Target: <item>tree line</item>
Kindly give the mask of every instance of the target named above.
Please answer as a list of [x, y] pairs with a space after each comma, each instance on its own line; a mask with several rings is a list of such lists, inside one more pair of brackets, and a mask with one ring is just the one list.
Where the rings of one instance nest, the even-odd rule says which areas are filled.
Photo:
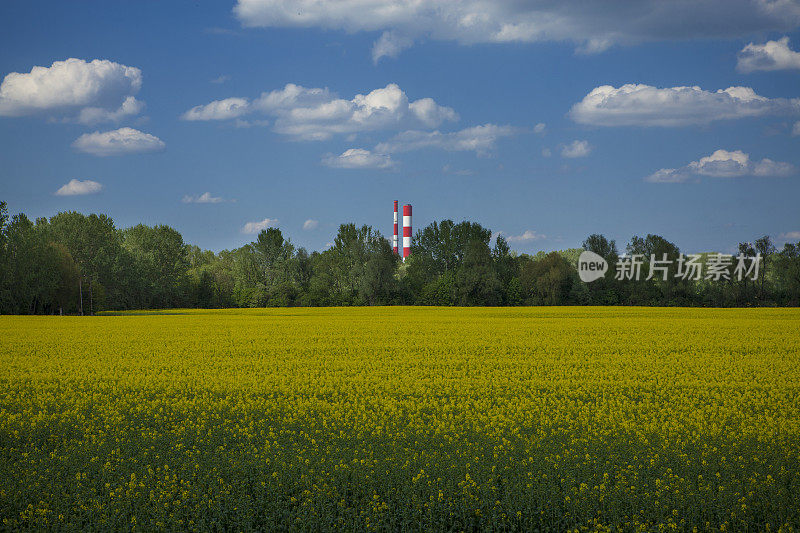
[[[188, 307], [202, 308], [375, 305], [509, 306], [520, 305], [795, 306], [800, 303], [800, 243], [788, 244], [778, 251], [768, 236], [738, 246], [742, 256], [763, 258], [756, 278], [737, 279], [730, 270], [728, 280], [684, 279], [674, 276], [616, 280], [615, 271], [621, 255], [615, 242], [597, 234], [589, 235], [580, 248], [533, 255], [514, 253], [501, 235], [493, 239], [492, 231], [475, 222], [442, 220], [417, 231], [412, 242], [412, 256], [403, 263], [393, 252], [387, 239], [369, 225], [341, 224], [332, 246], [321, 252], [295, 247], [277, 227], [262, 230], [254, 241], [239, 248], [216, 253], [185, 243], [179, 231], [165, 225], [116, 228], [110, 216], [67, 212], [31, 221], [22, 213], [9, 218], [6, 202], [0, 202], [0, 314], [90, 314], [102, 310], [116, 310]], [[681, 253], [678, 246], [658, 235], [634, 236], [625, 247], [626, 255], [641, 254], [643, 274], [648, 272], [650, 258], [669, 258], [672, 270]], [[582, 250], [590, 250], [607, 259], [610, 267], [604, 278], [587, 284], [579, 279], [576, 263]]]

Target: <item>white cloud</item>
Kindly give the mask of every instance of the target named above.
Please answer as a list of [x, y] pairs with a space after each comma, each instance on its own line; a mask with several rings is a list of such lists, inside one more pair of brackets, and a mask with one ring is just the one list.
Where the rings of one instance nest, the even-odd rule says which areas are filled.
[[410, 103], [408, 107], [414, 118], [424, 126], [430, 128], [434, 128], [447, 121], [458, 121], [458, 116], [452, 108], [440, 106], [431, 98], [423, 98]]
[[789, 38], [786, 36], [776, 41], [769, 41], [765, 44], [757, 45], [751, 42], [739, 52], [737, 60], [737, 70], [747, 73], [760, 70], [768, 71], [794, 69], [800, 69], [800, 53], [794, 51], [789, 48]]
[[494, 149], [498, 139], [514, 135], [519, 132], [516, 128], [509, 126], [501, 126], [493, 124], [487, 124], [464, 129], [456, 132], [444, 133], [437, 131], [428, 132], [415, 130], [407, 131], [398, 134], [388, 141], [379, 144], [375, 149], [380, 153], [395, 153], [427, 148], [435, 148], [450, 151], [474, 151], [480, 155], [486, 155]]
[[77, 150], [98, 156], [109, 156], [160, 151], [164, 149], [165, 143], [157, 137], [129, 127], [105, 132], [97, 132], [82, 135], [71, 145]]
[[571, 143], [563, 146], [561, 152], [561, 156], [565, 158], [579, 158], [588, 156], [594, 148], [586, 140], [575, 140]]
[[770, 99], [756, 94], [753, 89], [746, 87], [732, 87], [714, 92], [706, 91], [697, 86], [687, 87], [658, 88], [640, 84], [627, 84], [617, 88], [610, 86], [599, 86], [572, 107], [569, 114], [572, 119], [579, 123], [597, 126], [662, 126], [667, 127], [706, 124], [716, 120], [731, 119], [800, 112], [800, 99], [789, 100], [780, 98]]
[[789, 231], [791, 232], [782, 233], [780, 236], [781, 239], [788, 240], [795, 240], [800, 241], [800, 231]]
[[552, 152], [548, 147], [547, 149], [546, 147], [542, 149], [541, 153], [543, 157], [551, 157], [552, 153]]
[[510, 235], [505, 238], [509, 242], [525, 242], [541, 240], [546, 239], [546, 235], [537, 232], [532, 230], [527, 230], [520, 235], [514, 236]]
[[752, 172], [754, 176], [765, 177], [786, 177], [795, 173], [796, 169], [792, 164], [785, 162], [777, 162], [767, 158], [765, 158], [758, 162], [753, 162]]
[[768, 177], [786, 177], [795, 173], [796, 169], [791, 163], [777, 162], [767, 158], [757, 161], [751, 160], [749, 155], [739, 150], [729, 151], [720, 149], [710, 155], [691, 162], [680, 168], [669, 168], [661, 169], [646, 177], [645, 181], [656, 183], [675, 183], [684, 182], [690, 179], [703, 177], [732, 178], [745, 176]]
[[182, 203], [220, 203], [226, 201], [221, 197], [214, 197], [210, 192], [206, 192], [198, 196], [186, 195], [182, 198]]
[[[657, 0], [586, 2], [582, 0], [529, 0], [522, 2], [518, 0], [465, 0], [445, 2], [430, 0], [345, 0], [331, 1], [309, 0], [239, 0], [233, 11], [244, 26], [335, 29], [347, 32], [388, 32], [412, 38], [427, 38], [461, 43], [540, 42], [550, 41], [574, 43], [583, 54], [600, 52], [615, 44], [634, 44], [638, 42], [741, 37], [768, 31], [791, 31], [800, 24], [800, 7], [793, 0], [719, 0], [668, 2]], [[392, 41], [384, 33], [375, 45], [373, 55], [382, 48], [381, 41]]]
[[99, 107], [88, 107], [81, 109], [76, 122], [87, 125], [91, 125], [106, 122], [118, 122], [126, 117], [139, 114], [144, 108], [144, 103], [132, 96], [128, 96], [118, 109], [114, 110], [109, 110]]
[[456, 175], [463, 176], [467, 176], [474, 175], [474, 171], [469, 169], [460, 169], [454, 168], [449, 164], [447, 164], [442, 167], [442, 172], [446, 174]]
[[318, 220], [312, 219], [307, 219], [303, 224], [302, 229], [306, 231], [310, 231], [315, 229], [317, 228], [319, 223]]
[[792, 130], [792, 135], [795, 136], [800, 136], [800, 121], [799, 121], [795, 123]]
[[90, 62], [74, 58], [61, 61], [54, 61], [50, 67], [34, 66], [29, 73], [12, 72], [6, 75], [0, 87], [0, 116], [22, 116], [49, 112], [61, 114], [78, 113], [78, 120], [83, 123], [118, 120], [123, 117], [140, 112], [142, 104], [132, 97], [142, 86], [142, 75], [140, 69], [105, 60], [96, 59]]
[[235, 127], [238, 128], [264, 127], [269, 126], [270, 122], [267, 120], [247, 120], [239, 118], [234, 123]]
[[338, 156], [328, 155], [323, 158], [323, 163], [327, 166], [336, 168], [359, 169], [384, 169], [391, 168], [394, 164], [390, 156], [384, 154], [374, 153], [365, 149], [354, 148], [347, 150]]
[[385, 31], [377, 41], [373, 44], [372, 53], [372, 58], [375, 65], [383, 57], [396, 57], [404, 50], [413, 46], [413, 39], [396, 31]]
[[227, 120], [239, 117], [247, 113], [249, 104], [248, 99], [235, 97], [212, 102], [208, 104], [196, 106], [185, 112], [181, 117], [183, 120], [194, 121]]
[[682, 183], [692, 178], [693, 174], [685, 167], [680, 169], [672, 168], [667, 168], [661, 169], [646, 177], [645, 181], [653, 183]]
[[695, 174], [714, 177], [739, 177], [747, 174], [750, 166], [749, 155], [739, 150], [735, 151], [718, 150], [709, 156], [703, 157], [696, 161], [690, 162], [688, 166]]
[[230, 80], [231, 79], [229, 75], [221, 75], [209, 81], [212, 83], [217, 84], [221, 84], [226, 82]]
[[90, 180], [82, 180], [73, 179], [58, 189], [55, 194], [59, 196], [65, 196], [84, 195], [97, 193], [101, 191], [103, 187], [100, 183]]
[[334, 95], [326, 88], [306, 88], [295, 84], [289, 83], [284, 88], [262, 93], [260, 97], [255, 101], [255, 108], [259, 109], [265, 112], [273, 112], [290, 110], [296, 108], [309, 108], [318, 106], [336, 99]]
[[241, 231], [245, 234], [257, 234], [269, 227], [275, 227], [278, 223], [278, 219], [266, 218], [260, 221], [248, 222], [244, 225]]
[[240, 117], [246, 114], [259, 113], [274, 117], [274, 131], [300, 140], [324, 140], [336, 135], [343, 135], [378, 130], [397, 130], [405, 128], [434, 128], [446, 121], [454, 121], [459, 118], [453, 109], [439, 105], [429, 97], [410, 102], [405, 92], [395, 84], [388, 84], [385, 88], [376, 89], [366, 94], [358, 94], [348, 100], [337, 97], [325, 88], [308, 88], [289, 83], [282, 89], [263, 93], [260, 97], [251, 101], [244, 98], [230, 98], [195, 107], [186, 112], [182, 118], [189, 120], [221, 120]]
[[534, 126], [533, 130], [535, 134], [543, 135], [546, 131], [546, 124], [544, 123], [538, 123]]

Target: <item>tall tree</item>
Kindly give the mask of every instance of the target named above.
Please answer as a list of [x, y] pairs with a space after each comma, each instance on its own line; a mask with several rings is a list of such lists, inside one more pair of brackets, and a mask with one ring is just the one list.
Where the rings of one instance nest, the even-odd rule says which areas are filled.
[[[659, 235], [649, 234], [644, 238], [634, 235], [626, 248], [629, 256], [640, 255], [643, 262], [641, 269], [641, 277], [638, 282], [634, 280], [627, 283], [629, 303], [636, 304], [663, 305], [672, 302], [673, 298], [684, 294], [687, 281], [677, 280], [676, 275], [680, 250], [676, 245]], [[664, 266], [664, 270], [658, 269]]]
[[[323, 253], [330, 255], [335, 290], [343, 302], [351, 303], [364, 303], [366, 267], [368, 262], [376, 255], [381, 255], [386, 249], [384, 245], [388, 246], [388, 241], [370, 226], [365, 225], [358, 227], [351, 223], [341, 225], [331, 248]], [[373, 274], [381, 272], [380, 261], [372, 267]], [[371, 282], [374, 287], [374, 278]]]
[[[121, 236], [114, 226], [113, 220], [105, 215], [92, 214], [87, 216], [79, 213], [70, 211], [60, 213], [50, 218], [46, 231], [52, 240], [65, 246], [77, 265], [81, 275], [86, 281], [94, 302], [113, 308], [127, 307], [130, 288], [128, 284], [134, 274], [127, 269], [130, 265], [129, 259], [122, 251]], [[95, 293], [106, 294], [106, 302], [94, 297]]]
[[57, 250], [49, 244], [44, 233], [36, 228], [32, 222], [23, 214], [17, 214], [11, 220], [6, 232], [8, 258], [7, 269], [10, 283], [7, 288], [7, 304], [11, 313], [24, 314], [32, 314], [52, 312], [55, 295], [62, 280], [59, 270], [59, 259]]
[[394, 275], [397, 260], [387, 239], [377, 239], [370, 247], [368, 257], [364, 266], [359, 285], [359, 295], [362, 301], [370, 305], [384, 305], [390, 303], [393, 296], [397, 291], [397, 281]]
[[789, 305], [795, 306], [800, 305], [800, 242], [796, 243], [786, 243], [783, 249], [778, 255], [775, 265], [776, 277], [780, 285], [783, 298]]
[[166, 225], [151, 227], [140, 224], [122, 231], [123, 246], [131, 255], [136, 264], [139, 275], [147, 282], [141, 295], [143, 306], [165, 307], [182, 305], [182, 292], [188, 281], [186, 275], [189, 265], [187, 248], [180, 233], [176, 230]]
[[756, 251], [761, 257], [761, 266], [759, 274], [759, 287], [760, 299], [764, 302], [766, 295], [767, 272], [770, 267], [770, 262], [772, 255], [777, 251], [768, 234], [755, 241], [753, 245]]
[[517, 279], [519, 269], [517, 259], [514, 253], [512, 253], [506, 240], [502, 235], [498, 235], [496, 239], [492, 254], [495, 272], [502, 288], [502, 304], [514, 304], [519, 303], [519, 298], [517, 286], [519, 281], [512, 285], [513, 280]]
[[619, 256], [615, 240], [608, 240], [603, 234], [591, 234], [583, 241], [582, 246], [583, 249], [597, 254], [604, 258], [608, 264], [608, 270], [603, 278], [598, 279], [587, 286], [591, 303], [603, 305], [612, 305], [619, 302], [620, 297], [617, 280], [615, 279], [616, 267], [618, 262]]
[[456, 274], [456, 287], [459, 305], [482, 305], [495, 306], [501, 303], [501, 291], [502, 287], [494, 269], [492, 254], [486, 241], [477, 239], [469, 242], [466, 248], [463, 261]]
[[0, 201], [0, 314], [5, 313], [10, 313], [11, 304], [9, 290], [10, 290], [11, 276], [9, 268], [9, 261], [7, 245], [8, 215], [7, 205], [5, 201]]
[[562, 305], [568, 303], [568, 298], [576, 281], [575, 267], [564, 257], [557, 252], [550, 252], [540, 259], [533, 261], [529, 259], [524, 259], [520, 275], [520, 283], [527, 302], [534, 305]]

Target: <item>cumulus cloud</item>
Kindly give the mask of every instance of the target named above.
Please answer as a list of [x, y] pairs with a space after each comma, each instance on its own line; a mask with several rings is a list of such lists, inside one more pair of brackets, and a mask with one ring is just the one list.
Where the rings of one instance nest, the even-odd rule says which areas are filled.
[[144, 108], [144, 103], [132, 96], [128, 96], [123, 102], [117, 110], [110, 110], [99, 107], [88, 107], [81, 109], [77, 118], [77, 122], [87, 125], [91, 125], [106, 122], [118, 122], [126, 117], [139, 114]]
[[512, 235], [507, 236], [506, 239], [509, 242], [527, 242], [540, 240], [547, 239], [546, 235], [537, 232], [533, 230], [526, 230], [521, 234], [516, 236]]
[[776, 41], [768, 41], [767, 43], [757, 45], [751, 42], [739, 52], [737, 60], [737, 70], [746, 73], [760, 70], [767, 71], [795, 69], [800, 69], [800, 53], [794, 51], [789, 48], [789, 38], [786, 36]]
[[217, 197], [213, 196], [210, 192], [206, 192], [198, 196], [186, 195], [182, 198], [182, 203], [220, 203], [226, 201], [221, 197]]
[[656, 183], [677, 183], [702, 177], [723, 178], [732, 178], [745, 176], [768, 177], [785, 177], [796, 173], [796, 168], [791, 163], [779, 162], [766, 158], [759, 161], [751, 160], [749, 155], [739, 150], [729, 151], [720, 149], [710, 155], [691, 162], [681, 168], [669, 168], [661, 169], [646, 177], [645, 181]]
[[767, 98], [757, 94], [751, 87], [732, 87], [714, 92], [704, 90], [697, 86], [662, 88], [639, 84], [627, 84], [617, 88], [608, 85], [595, 88], [570, 110], [569, 115], [575, 122], [596, 126], [656, 126], [669, 127], [704, 124], [717, 120], [734, 119], [788, 113], [800, 113], [800, 99]]
[[195, 107], [186, 112], [182, 117], [187, 120], [222, 120], [240, 117], [246, 114], [259, 113], [274, 117], [273, 127], [276, 132], [302, 140], [326, 140], [335, 135], [344, 135], [377, 130], [396, 130], [404, 128], [434, 128], [446, 121], [455, 121], [459, 117], [453, 109], [439, 105], [430, 97], [410, 102], [405, 92], [393, 83], [365, 94], [357, 94], [351, 99], [338, 98], [326, 88], [307, 88], [293, 84], [288, 84], [282, 89], [266, 92], [256, 99], [230, 98]]
[[741, 37], [760, 32], [794, 30], [800, 23], [800, 6], [790, 0], [708, 0], [701, 2], [666, 2], [659, 0], [588, 2], [581, 0], [530, 0], [523, 2], [516, 0], [462, 0], [455, 2], [439, 2], [432, 0], [343, 0], [335, 1], [301, 0], [290, 2], [283, 0], [238, 0], [234, 12], [244, 26], [335, 29], [349, 32], [384, 32], [373, 47], [373, 58], [399, 52], [404, 46], [396, 44], [397, 35], [409, 39], [416, 37], [457, 42], [461, 44], [552, 41], [574, 43], [581, 53], [597, 53], [617, 44], [634, 44], [638, 42]]
[[347, 150], [338, 156], [328, 155], [323, 158], [323, 163], [327, 166], [336, 168], [359, 169], [384, 169], [391, 168], [394, 164], [390, 156], [385, 154], [375, 153], [365, 149], [354, 148]]
[[377, 41], [373, 44], [372, 53], [373, 62], [377, 64], [380, 59], [384, 57], [396, 57], [404, 50], [413, 46], [413, 39], [396, 31], [385, 31]]
[[535, 134], [543, 135], [546, 131], [546, 124], [544, 123], [538, 123], [534, 126], [533, 130]]
[[269, 218], [265, 218], [260, 221], [247, 222], [243, 227], [241, 231], [245, 234], [257, 234], [266, 229], [270, 227], [275, 227], [278, 223], [278, 219]]
[[565, 158], [579, 158], [588, 156], [594, 148], [586, 140], [575, 140], [571, 143], [563, 146], [561, 150], [561, 156]]
[[66, 196], [85, 195], [97, 193], [101, 191], [103, 187], [100, 183], [90, 180], [82, 180], [73, 179], [58, 189], [55, 194], [59, 196]]
[[84, 134], [74, 141], [72, 146], [77, 150], [97, 156], [109, 156], [160, 151], [164, 149], [165, 143], [157, 137], [129, 127], [125, 127], [116, 130]]
[[480, 155], [485, 155], [491, 152], [495, 147], [497, 140], [501, 138], [515, 135], [519, 131], [511, 126], [501, 126], [493, 124], [486, 124], [468, 128], [455, 132], [443, 133], [437, 130], [431, 132], [412, 130], [399, 133], [391, 139], [377, 145], [376, 150], [382, 153], [391, 153], [404, 152], [427, 148], [434, 148], [449, 151], [473, 151]]
[[227, 120], [239, 117], [248, 112], [249, 103], [247, 99], [234, 97], [222, 100], [214, 101], [208, 104], [196, 106], [185, 112], [181, 117], [184, 120], [195, 121]]
[[303, 230], [308, 231], [309, 231], [313, 230], [317, 228], [319, 223], [318, 220], [312, 219], [307, 219], [303, 224]]
[[78, 115], [73, 118], [83, 123], [114, 121], [141, 111], [143, 105], [132, 96], [142, 87], [142, 75], [140, 69], [105, 60], [96, 59], [90, 62], [74, 58], [61, 61], [54, 61], [50, 67], [34, 66], [29, 73], [8, 73], [0, 86], [0, 116], [21, 116], [48, 113], [63, 115]]

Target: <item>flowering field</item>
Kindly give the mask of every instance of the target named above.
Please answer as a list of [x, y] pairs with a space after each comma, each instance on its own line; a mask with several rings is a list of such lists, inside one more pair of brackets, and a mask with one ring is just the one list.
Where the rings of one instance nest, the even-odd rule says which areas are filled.
[[96, 317], [0, 317], [0, 529], [268, 530], [272, 529], [573, 530], [776, 530], [800, 527], [800, 312], [796, 309], [513, 308], [496, 309], [392, 308], [184, 311]]

